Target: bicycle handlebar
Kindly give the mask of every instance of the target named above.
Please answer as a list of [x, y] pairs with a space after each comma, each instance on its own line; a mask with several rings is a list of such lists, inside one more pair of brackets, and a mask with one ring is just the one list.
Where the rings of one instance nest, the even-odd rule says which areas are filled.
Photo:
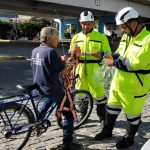
[[78, 78], [79, 78], [79, 74], [77, 74], [77, 75], [71, 78], [69, 77], [70, 80], [74, 80]]

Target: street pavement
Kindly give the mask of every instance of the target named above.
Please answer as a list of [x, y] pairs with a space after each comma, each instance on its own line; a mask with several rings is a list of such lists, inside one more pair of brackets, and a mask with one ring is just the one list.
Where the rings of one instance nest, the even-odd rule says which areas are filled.
[[[97, 133], [101, 131], [101, 127], [97, 116], [96, 115], [96, 111], [95, 106], [88, 121], [88, 122], [79, 129], [75, 131], [76, 138], [77, 138], [80, 143], [82, 143], [83, 147], [82, 149], [87, 150], [116, 150], [115, 143], [125, 134], [125, 130], [127, 126], [127, 123], [124, 115], [122, 111], [121, 114], [120, 114], [115, 125], [115, 127], [113, 131], [113, 137], [106, 140], [101, 141], [93, 141], [94, 137]], [[53, 114], [50, 118], [52, 125], [47, 131], [47, 132], [38, 137], [35, 136], [31, 137], [29, 141], [23, 149], [24, 150], [53, 150], [58, 148], [62, 143], [62, 130], [57, 126], [55, 117], [53, 112]], [[150, 137], [150, 97], [149, 97], [145, 105], [142, 116], [142, 124], [141, 124], [138, 132], [135, 137], [135, 144], [126, 150], [140, 150], [144, 144]]]
[[[15, 89], [17, 83], [18, 84], [24, 84], [29, 85], [27, 84], [32, 84], [32, 76], [31, 65], [29, 59], [30, 59], [32, 50], [36, 47], [40, 45], [39, 44], [38, 42], [26, 41], [1, 41], [0, 39], [0, 66], [1, 70], [0, 77], [0, 89], [6, 89], [10, 91], [11, 89]], [[59, 43], [58, 47], [56, 51], [57, 51], [59, 55], [67, 54], [67, 50], [69, 49], [69, 43], [67, 42], [68, 43], [63, 43], [63, 49], [60, 47], [62, 47], [62, 43]], [[20, 58], [20, 57], [23, 58], [21, 61]], [[25, 57], [26, 59], [25, 61], [24, 59]], [[15, 59], [16, 57], [16, 61]]]

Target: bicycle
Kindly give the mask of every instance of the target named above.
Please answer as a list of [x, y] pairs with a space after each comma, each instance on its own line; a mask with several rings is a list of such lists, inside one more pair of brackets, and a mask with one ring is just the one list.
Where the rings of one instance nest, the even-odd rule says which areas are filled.
[[[0, 142], [1, 148], [3, 145], [3, 149], [8, 147], [12, 150], [14, 149], [17, 150], [21, 150], [25, 145], [29, 139], [32, 133], [36, 134], [38, 136], [47, 131], [48, 127], [52, 126], [48, 118], [56, 107], [56, 105], [54, 102], [47, 112], [43, 118], [41, 120], [40, 115], [38, 109], [40, 103], [44, 97], [43, 95], [34, 95], [33, 92], [36, 88], [41, 94], [41, 91], [38, 86], [36, 84], [29, 86], [28, 86], [23, 86], [19, 85], [17, 86], [18, 90], [23, 92], [23, 94], [14, 95], [9, 97], [5, 97], [0, 99], [0, 130], [1, 144]], [[77, 123], [74, 128], [79, 128], [86, 120], [89, 116], [92, 110], [93, 106], [93, 100], [91, 95], [85, 91], [76, 90], [72, 91], [68, 90], [67, 92], [71, 97], [74, 103], [74, 111], [78, 118], [78, 109], [76, 105], [79, 105], [79, 101], [78, 100], [76, 104], [76, 99], [84, 95], [84, 96], [81, 101], [84, 100], [85, 96], [88, 98], [91, 106], [85, 117], [81, 120], [76, 119]], [[57, 120], [63, 127], [63, 121], [60, 119], [61, 115], [61, 110], [57, 109], [56, 108]], [[10, 101], [6, 101], [13, 98], [14, 99], [16, 99], [9, 102]], [[29, 106], [30, 103], [33, 109], [32, 111], [30, 107]], [[37, 103], [34, 102], [37, 100]]]

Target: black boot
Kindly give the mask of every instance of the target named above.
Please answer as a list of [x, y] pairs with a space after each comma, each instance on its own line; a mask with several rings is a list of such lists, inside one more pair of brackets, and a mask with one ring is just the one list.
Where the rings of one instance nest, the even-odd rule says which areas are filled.
[[106, 104], [97, 104], [97, 116], [99, 116], [100, 122], [101, 123], [105, 120], [106, 110]]
[[[68, 145], [67, 144], [63, 144], [62, 147], [60, 150], [72, 150], [72, 145], [71, 144], [68, 144]], [[58, 149], [59, 150], [59, 149]]]
[[116, 145], [117, 148], [120, 149], [124, 149], [129, 147], [133, 145], [134, 143], [134, 137], [138, 129], [139, 125], [135, 125], [129, 124], [129, 128], [127, 129], [127, 133], [126, 134], [123, 138], [123, 139], [119, 141]]
[[74, 143], [70, 144], [69, 145], [67, 144], [63, 144], [61, 149], [57, 149], [60, 150], [81, 150], [82, 148], [82, 144], [80, 143]]
[[112, 131], [114, 127], [114, 125], [118, 115], [114, 115], [112, 114], [106, 113], [106, 118], [104, 122], [104, 126], [101, 132], [99, 133], [95, 136], [94, 140], [99, 141], [103, 140], [109, 137], [112, 137]]

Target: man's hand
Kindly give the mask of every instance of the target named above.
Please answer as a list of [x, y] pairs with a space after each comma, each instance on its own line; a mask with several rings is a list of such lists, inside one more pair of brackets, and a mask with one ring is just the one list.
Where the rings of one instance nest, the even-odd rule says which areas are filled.
[[91, 53], [90, 54], [90, 55], [98, 58], [102, 56], [101, 55], [100, 52], [93, 52]]
[[61, 60], [63, 61], [67, 61], [68, 59], [67, 55], [62, 55], [64, 56], [60, 56]]
[[106, 65], [110, 67], [113, 66], [113, 61], [114, 63], [113, 57], [109, 54], [107, 54], [103, 56], [103, 60]]
[[72, 49], [71, 54], [70, 61], [75, 60], [79, 58], [81, 54], [81, 50], [79, 46], [75, 46], [73, 50]]
[[76, 54], [76, 57], [80, 57], [81, 53], [81, 50], [79, 46], [75, 46], [72, 52], [75, 56]]

